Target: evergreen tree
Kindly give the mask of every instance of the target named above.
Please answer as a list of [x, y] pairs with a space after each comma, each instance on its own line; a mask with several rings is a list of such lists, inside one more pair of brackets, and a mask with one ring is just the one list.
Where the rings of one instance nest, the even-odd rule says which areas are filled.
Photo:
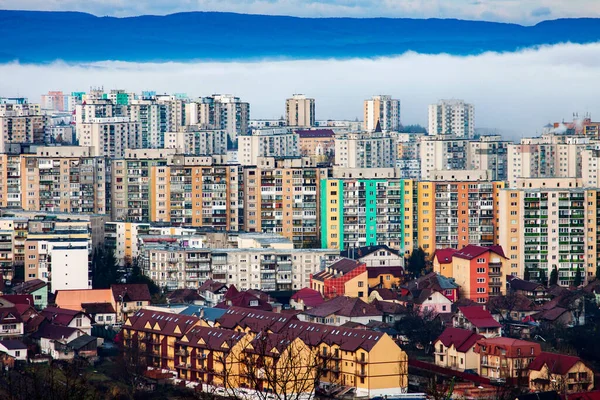
[[530, 281], [530, 272], [528, 267], [526, 267], [524, 273], [524, 280], [526, 281]]
[[412, 276], [417, 277], [421, 275], [423, 271], [426, 267], [426, 259], [424, 250], [420, 247], [413, 251], [408, 259], [408, 263], [407, 270]]
[[550, 275], [549, 286], [557, 285], [558, 281], [558, 272], [556, 268], [554, 268], [551, 273]]
[[143, 275], [139, 266], [135, 265], [134, 264], [131, 276], [127, 280], [127, 284], [147, 284], [149, 291], [152, 296], [158, 296], [161, 294], [161, 290], [152, 279], [147, 276]]
[[576, 270], [576, 274], [574, 282], [575, 287], [579, 287], [582, 283], [581, 269], [579, 265], [578, 266]]
[[92, 285], [94, 289], [109, 289], [112, 284], [119, 283], [118, 263], [113, 251], [102, 248], [98, 248], [94, 253], [92, 260]]

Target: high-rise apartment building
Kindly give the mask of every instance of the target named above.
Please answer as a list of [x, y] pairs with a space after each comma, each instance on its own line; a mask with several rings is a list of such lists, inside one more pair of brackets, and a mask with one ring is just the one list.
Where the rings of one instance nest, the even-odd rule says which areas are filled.
[[401, 126], [401, 109], [400, 100], [393, 99], [388, 95], [378, 95], [364, 101], [364, 129], [368, 132], [374, 132], [377, 128], [378, 124], [382, 131], [387, 132], [392, 132], [399, 131]]
[[453, 99], [451, 100], [441, 100], [436, 104], [429, 105], [429, 121], [428, 134], [431, 136], [453, 136], [461, 138], [470, 138], [474, 137], [474, 106], [463, 101]]
[[315, 100], [311, 98], [307, 98], [305, 95], [299, 94], [295, 94], [286, 100], [286, 120], [288, 126], [301, 127], [310, 127], [315, 125]]
[[408, 252], [412, 251], [416, 239], [413, 234], [413, 213], [416, 208], [412, 198], [415, 197], [416, 183], [412, 181], [393, 178], [380, 179], [368, 178], [343, 178], [339, 179], [322, 179], [320, 183], [321, 247], [326, 248], [349, 249], [372, 245], [386, 245], [394, 249]]
[[8, 145], [13, 144], [24, 144], [28, 143], [35, 144], [43, 144], [44, 140], [47, 123], [47, 117], [41, 113], [39, 104], [31, 104], [27, 103], [17, 104], [8, 103], [6, 104], [0, 104], [0, 153], [5, 153]]
[[395, 137], [388, 134], [379, 132], [380, 133], [349, 133], [337, 134], [335, 137], [335, 162], [336, 166], [346, 168], [392, 168], [396, 166], [397, 151]]
[[66, 94], [61, 91], [50, 91], [46, 94], [41, 96], [41, 108], [45, 110], [51, 110], [65, 112], [71, 112], [75, 110], [77, 104], [80, 104], [80, 98], [73, 94]]
[[418, 246], [422, 247], [426, 254], [431, 256], [436, 249], [451, 247], [457, 249], [462, 248], [470, 244], [486, 247], [496, 244], [497, 223], [496, 219], [499, 212], [498, 199], [500, 191], [505, 187], [503, 182], [471, 180], [473, 181], [424, 181], [418, 182], [417, 213], [416, 225], [418, 229]]
[[492, 180], [503, 181], [507, 180], [508, 172], [508, 147], [512, 142], [502, 140], [501, 136], [482, 136], [476, 141], [471, 141], [468, 143], [467, 156], [467, 169], [474, 170], [490, 170]]
[[421, 140], [420, 150], [421, 170], [421, 179], [426, 180], [433, 179], [436, 171], [461, 170], [468, 170], [467, 156], [469, 143], [468, 139], [452, 137], [423, 137]]
[[180, 128], [177, 132], [166, 132], [163, 147], [168, 148], [176, 149], [178, 153], [183, 154], [201, 156], [223, 155], [227, 154], [227, 132], [223, 130], [205, 130], [201, 129], [196, 125], [193, 125]]
[[238, 160], [241, 165], [257, 165], [259, 157], [299, 157], [299, 138], [297, 133], [288, 128], [266, 128], [264, 129], [255, 129], [249, 134], [238, 135]]
[[234, 145], [237, 135], [248, 133], [248, 126], [250, 118], [250, 107], [249, 103], [243, 102], [239, 98], [232, 95], [224, 95], [216, 94], [209, 97], [205, 97], [185, 105], [185, 120], [187, 125], [200, 125], [202, 129], [216, 129], [225, 130], [228, 134], [230, 143]]
[[127, 149], [138, 149], [142, 148], [142, 137], [140, 131], [140, 126], [138, 122], [131, 122], [129, 117], [108, 117], [104, 118], [90, 118], [87, 122], [77, 125], [77, 130], [79, 134], [79, 145], [91, 148], [92, 156], [104, 156], [112, 159], [114, 158], [123, 157]]
[[291, 240], [297, 248], [318, 248], [319, 238], [319, 181], [329, 175], [327, 169], [304, 164], [302, 158], [281, 160], [269, 159], [262, 159], [258, 166], [244, 168], [240, 191], [243, 195], [243, 221], [244, 230], [251, 232], [262, 232], [279, 234]]
[[547, 283], [554, 268], [558, 273], [558, 285], [569, 286], [575, 282], [575, 277], [578, 272], [584, 282], [595, 275], [599, 257], [598, 211], [600, 204], [600, 193], [597, 188], [584, 188], [580, 179], [558, 178], [518, 179], [516, 187], [500, 191], [499, 202], [499, 223], [498, 242], [503, 248], [512, 265], [510, 273], [523, 278], [527, 271], [530, 279]]
[[175, 131], [175, 123], [171, 120], [170, 104], [163, 102], [158, 102], [154, 99], [140, 99], [138, 100], [132, 100], [128, 108], [129, 116], [131, 121], [135, 121], [139, 123], [139, 129], [142, 140], [141, 144], [142, 148], [162, 148], [166, 146], [167, 142], [165, 139], [166, 132]]

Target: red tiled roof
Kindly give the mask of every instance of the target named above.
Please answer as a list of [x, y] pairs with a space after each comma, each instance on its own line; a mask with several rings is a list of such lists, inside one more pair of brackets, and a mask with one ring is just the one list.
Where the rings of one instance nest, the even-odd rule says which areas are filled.
[[330, 315], [337, 315], [347, 317], [363, 317], [370, 316], [379, 317], [383, 314], [374, 305], [366, 303], [359, 298], [352, 298], [344, 296], [339, 296], [327, 301], [320, 305], [304, 312], [307, 315], [314, 317], [326, 317]]
[[23, 316], [24, 313], [30, 310], [37, 314], [37, 311], [31, 306], [27, 304], [16, 304], [15, 307], [21, 316]]
[[[128, 319], [129, 322], [132, 329], [148, 332], [158, 332], [154, 329], [156, 324], [158, 324], [159, 330], [162, 335], [166, 335], [178, 337], [182, 337], [185, 332], [191, 327], [198, 323], [201, 319], [191, 316], [184, 316], [177, 314], [141, 309]], [[152, 329], [145, 328], [148, 322], [152, 328]], [[175, 332], [177, 328], [180, 332]]]
[[228, 287], [223, 283], [214, 281], [210, 279], [208, 280], [207, 280], [199, 287], [198, 292], [209, 291], [213, 293], [215, 293], [220, 290]]
[[333, 140], [334, 135], [335, 135], [333, 130], [329, 129], [317, 129], [313, 130], [297, 130], [294, 132], [298, 134], [300, 139], [307, 138], [332, 138]]
[[22, 294], [18, 295], [2, 295], [1, 297], [6, 300], [16, 305], [19, 304], [23, 304], [32, 305], [34, 304], [34, 300], [32, 295], [30, 294]]
[[212, 327], [195, 326], [186, 332], [185, 335], [188, 340], [187, 342], [177, 341], [179, 345], [189, 346], [206, 349], [215, 349], [220, 351], [224, 351], [223, 344], [227, 343], [229, 349], [242, 338], [246, 334], [231, 330]]
[[[532, 355], [537, 356], [541, 351], [541, 347], [539, 343], [504, 337], [494, 337], [496, 338], [480, 339], [477, 343], [476, 352], [482, 353], [481, 346], [485, 346], [486, 348], [485, 354], [496, 355], [500, 355], [500, 351], [505, 351], [506, 357], [528, 356]], [[533, 353], [530, 351], [533, 347]]]
[[382, 300], [397, 300], [399, 297], [399, 292], [384, 288], [380, 288], [376, 289], [373, 289], [372, 292], [376, 292], [380, 296]]
[[291, 299], [297, 302], [302, 301], [305, 306], [312, 307], [318, 306], [324, 302], [323, 298], [320, 292], [307, 287], [300, 290], [290, 297]]
[[14, 307], [6, 307], [0, 308], [0, 323], [5, 324], [15, 323], [19, 323], [22, 322], [21, 315], [17, 309], [17, 308], [13, 306]]
[[115, 302], [119, 302], [121, 295], [125, 301], [151, 301], [151, 296], [147, 284], [112, 284], [111, 288]]
[[549, 321], [555, 321], [565, 313], [569, 310], [561, 307], [553, 307], [555, 308], [543, 310], [539, 312], [532, 315], [532, 318], [536, 321], [544, 320]]
[[273, 312], [258, 310], [251, 310], [246, 308], [236, 307], [230, 307], [217, 321], [221, 327], [228, 329], [232, 329], [239, 325], [243, 328], [249, 327], [254, 332], [269, 330], [274, 332], [278, 332], [286, 326], [290, 321], [297, 320], [296, 315], [285, 314], [281, 314]]
[[286, 335], [300, 338], [311, 347], [317, 346], [323, 342], [329, 345], [335, 344], [339, 345], [342, 351], [355, 351], [360, 348], [369, 352], [384, 335], [383, 333], [362, 329], [356, 329], [332, 326], [321, 324], [296, 321], [292, 321], [286, 327]]
[[478, 328], [488, 328], [501, 327], [501, 325], [494, 319], [490, 313], [481, 306], [468, 306], [466, 307], [459, 307], [459, 310], [469, 322]]
[[437, 257], [438, 261], [440, 264], [444, 264], [451, 263], [453, 255], [457, 252], [457, 250], [452, 248], [446, 248], [442, 249], [435, 250], [434, 257]]
[[46, 307], [41, 313], [43, 316], [55, 325], [68, 326], [73, 319], [80, 314], [85, 315], [84, 312], [55, 307]]
[[100, 314], [115, 313], [115, 311], [112, 304], [110, 303], [82, 303], [82, 307], [85, 311], [86, 313], [93, 314]]
[[469, 260], [471, 260], [489, 251], [497, 254], [501, 256], [501, 257], [505, 257], [502, 248], [499, 246], [495, 246], [485, 247], [474, 245], [467, 245], [459, 251], [453, 254], [453, 257], [457, 257]]
[[400, 266], [377, 266], [373, 267], [367, 267], [368, 277], [370, 279], [376, 278], [381, 275], [389, 274], [395, 277], [402, 277], [404, 273], [404, 268]]
[[239, 292], [235, 286], [236, 285], [230, 285], [225, 294], [224, 293], [224, 297], [225, 299], [229, 299], [239, 294]]
[[470, 349], [474, 347], [477, 341], [484, 338], [483, 336], [471, 331], [457, 328], [450, 327], [445, 329], [439, 337], [433, 342], [441, 341], [445, 347], [451, 347], [453, 344], [457, 351], [462, 352], [466, 352]]
[[69, 338], [69, 337], [79, 330], [71, 327], [57, 325], [50, 323], [43, 323], [40, 327], [35, 333], [30, 336], [33, 338], [45, 338], [55, 340], [60, 340]]
[[191, 289], [185, 288], [187, 289], [177, 289], [168, 295], [168, 298], [171, 304], [174, 303], [189, 303], [198, 300], [202, 299], [197, 290]]
[[328, 266], [327, 269], [332, 269], [341, 273], [345, 275], [363, 264], [359, 261], [354, 260], [346, 258], [343, 258]]
[[590, 392], [586, 392], [574, 393], [568, 395], [568, 399], [571, 400], [600, 400], [600, 391], [594, 391]]
[[547, 352], [541, 352], [529, 365], [530, 370], [540, 371], [546, 364], [551, 374], [565, 375], [577, 362], [582, 361], [579, 357]]
[[[272, 306], [268, 303], [262, 299], [254, 295], [247, 291], [243, 291], [238, 293], [232, 297], [228, 298], [215, 306], [215, 308], [228, 308], [232, 306], [241, 307], [256, 310], [272, 311]], [[252, 305], [254, 301], [257, 305]]]

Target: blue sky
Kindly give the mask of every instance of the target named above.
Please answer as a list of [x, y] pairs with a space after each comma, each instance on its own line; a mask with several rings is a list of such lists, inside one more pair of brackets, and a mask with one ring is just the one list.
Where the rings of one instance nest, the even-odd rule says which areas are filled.
[[146, 14], [156, 14], [160, 15], [186, 11], [221, 11], [245, 13], [305, 16], [316, 17], [371, 17], [454, 18], [534, 24], [542, 20], [570, 17], [600, 17], [600, 1], [596, 0], [326, 0], [322, 1], [310, 0], [0, 0], [0, 9], [82, 11], [97, 15], [128, 16]]

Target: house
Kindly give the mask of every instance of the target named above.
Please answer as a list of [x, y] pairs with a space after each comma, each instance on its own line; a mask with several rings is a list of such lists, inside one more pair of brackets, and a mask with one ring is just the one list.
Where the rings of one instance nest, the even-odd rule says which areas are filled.
[[127, 318], [135, 313], [141, 308], [150, 304], [151, 296], [147, 284], [112, 284], [111, 288], [113, 299], [116, 305], [117, 317], [118, 322], [122, 322]]
[[529, 386], [531, 391], [540, 391], [555, 390], [561, 393], [573, 393], [581, 391], [591, 391], [594, 387], [594, 371], [585, 364], [579, 357], [553, 353], [541, 352], [529, 365]]
[[28, 294], [12, 295], [8, 295], [6, 294], [1, 296], [1, 298], [15, 305], [19, 304], [23, 304], [27, 305], [34, 306], [34, 300], [32, 295]]
[[360, 298], [366, 300], [368, 296], [368, 276], [366, 266], [364, 263], [346, 258], [343, 258], [328, 266], [324, 270], [310, 276], [310, 287], [322, 294], [324, 298], [329, 299], [339, 296], [347, 296]]
[[[263, 298], [257, 296], [248, 291], [237, 292], [237, 289], [232, 285], [225, 296], [223, 301], [215, 306], [217, 308], [228, 308], [233, 306], [266, 311], [272, 311], [273, 307]], [[236, 290], [231, 290], [232, 288]]]
[[106, 302], [102, 302], [100, 303], [82, 303], [81, 306], [84, 312], [89, 315], [92, 319], [95, 325], [114, 325], [117, 320], [117, 315], [112, 303]]
[[68, 343], [85, 333], [76, 328], [65, 326], [56, 325], [46, 321], [40, 325], [39, 329], [29, 337], [38, 342], [42, 354], [49, 355], [56, 360], [70, 360], [74, 358], [75, 353], [68, 345]]
[[459, 250], [452, 248], [444, 248], [435, 250], [433, 257], [433, 271], [441, 275], [446, 276], [452, 276], [453, 272], [452, 265], [452, 261], [453, 255]]
[[404, 268], [397, 266], [379, 266], [375, 267], [367, 267], [368, 279], [368, 284], [370, 288], [384, 288], [389, 289], [398, 287], [402, 283], [404, 276]]
[[434, 265], [434, 272], [453, 278], [459, 286], [459, 296], [471, 299], [481, 304], [486, 304], [490, 296], [497, 296], [506, 293], [506, 273], [509, 269], [509, 260], [505, 257], [503, 249], [499, 246], [492, 246], [486, 247], [474, 245], [468, 245], [463, 248], [453, 253], [451, 259], [451, 264], [442, 271], [440, 263], [440, 270], [436, 270]]
[[14, 286], [12, 290], [13, 294], [28, 294], [33, 296], [34, 304], [33, 304], [37, 309], [41, 309], [45, 308], [48, 304], [48, 283], [40, 279], [33, 279]]
[[402, 294], [407, 295], [415, 289], [431, 289], [440, 292], [452, 302], [456, 302], [459, 298], [458, 293], [458, 287], [453, 278], [448, 278], [436, 272], [431, 272], [412, 281], [408, 282], [401, 287]]
[[19, 340], [15, 339], [10, 339], [8, 340], [4, 340], [0, 341], [0, 352], [5, 353], [12, 357], [18, 361], [27, 361], [27, 346]]
[[434, 315], [451, 312], [452, 302], [438, 290], [432, 289], [413, 289], [408, 296], [404, 296], [400, 298], [400, 304], [402, 304], [409, 308], [411, 307], [423, 315], [428, 314]]
[[75, 356], [86, 358], [97, 358], [97, 350], [98, 346], [97, 339], [98, 338], [84, 334], [67, 343], [67, 347], [73, 351]]
[[470, 330], [449, 327], [445, 329], [439, 337], [433, 342], [434, 350], [435, 364], [441, 367], [453, 369], [461, 371], [470, 370], [478, 371], [479, 366], [479, 356], [475, 351], [476, 342], [485, 337]]
[[340, 326], [347, 322], [354, 322], [365, 324], [373, 320], [382, 321], [383, 313], [376, 308], [373, 304], [369, 304], [358, 298], [352, 298], [344, 296], [340, 296], [327, 301], [320, 305], [304, 311], [298, 315], [299, 319], [304, 321], [320, 323], [336, 326]]
[[562, 291], [560, 295], [554, 298], [550, 301], [540, 306], [540, 311], [530, 316], [534, 321], [558, 324], [568, 327], [579, 326], [585, 324], [585, 292], [581, 290], [575, 291]]
[[540, 344], [522, 340], [502, 337], [480, 339], [476, 344], [475, 351], [479, 356], [479, 375], [493, 380], [504, 379], [518, 386], [528, 386], [528, 367], [541, 352]]
[[488, 303], [487, 307], [491, 314], [500, 316], [498, 320], [512, 322], [522, 322], [539, 311], [539, 306], [531, 298], [519, 293], [502, 296], [492, 297]]
[[83, 307], [82, 304], [105, 303], [111, 303], [116, 310], [116, 304], [114, 301], [112, 291], [111, 289], [72, 289], [70, 290], [56, 290], [54, 304], [60, 308], [78, 311], [83, 311]]
[[225, 294], [228, 288], [226, 284], [209, 279], [204, 282], [198, 289], [198, 293], [204, 298], [207, 306], [213, 307], [222, 301]]
[[196, 304], [201, 305], [205, 304], [204, 298], [199, 294], [197, 290], [185, 288], [186, 289], [177, 289], [170, 293], [167, 297], [167, 302], [170, 304]]
[[368, 246], [363, 246], [355, 248], [348, 248], [341, 251], [340, 255], [342, 258], [346, 258], [358, 261], [365, 264], [367, 268], [372, 267], [398, 267], [403, 268], [404, 264], [404, 256], [400, 252], [385, 245], [372, 245]]
[[481, 306], [468, 306], [464, 307], [459, 307], [452, 319], [452, 326], [456, 328], [467, 329], [482, 335], [487, 338], [491, 338], [501, 336], [501, 325], [493, 317], [490, 313]]
[[12, 305], [10, 306], [0, 307], [0, 340], [22, 337], [24, 333], [24, 324], [20, 314], [16, 306]]
[[304, 310], [318, 306], [322, 304], [324, 300], [320, 292], [310, 288], [303, 288], [292, 295], [290, 299], [290, 308], [298, 310]]
[[[375, 299], [370, 302], [376, 309], [382, 313], [382, 322], [385, 323], [393, 324], [399, 321], [405, 317], [408, 313], [408, 309], [404, 306], [400, 304], [393, 302], [386, 301], [382, 301]], [[369, 324], [373, 322], [379, 322], [377, 321], [370, 321]]]
[[512, 275], [506, 276], [507, 286], [508, 292], [528, 297], [528, 298], [537, 303], [545, 303], [551, 299], [547, 290], [546, 286], [537, 282], [528, 281], [524, 280]]
[[91, 334], [92, 324], [93, 320], [89, 315], [84, 312], [53, 307], [46, 307], [41, 313], [48, 321], [55, 325], [78, 329], [80, 331], [89, 335]]
[[368, 302], [372, 302], [375, 300], [386, 302], [398, 303], [398, 304], [402, 303], [401, 299], [402, 297], [400, 291], [392, 289], [380, 288], [374, 288], [376, 289], [371, 289], [368, 298]]

